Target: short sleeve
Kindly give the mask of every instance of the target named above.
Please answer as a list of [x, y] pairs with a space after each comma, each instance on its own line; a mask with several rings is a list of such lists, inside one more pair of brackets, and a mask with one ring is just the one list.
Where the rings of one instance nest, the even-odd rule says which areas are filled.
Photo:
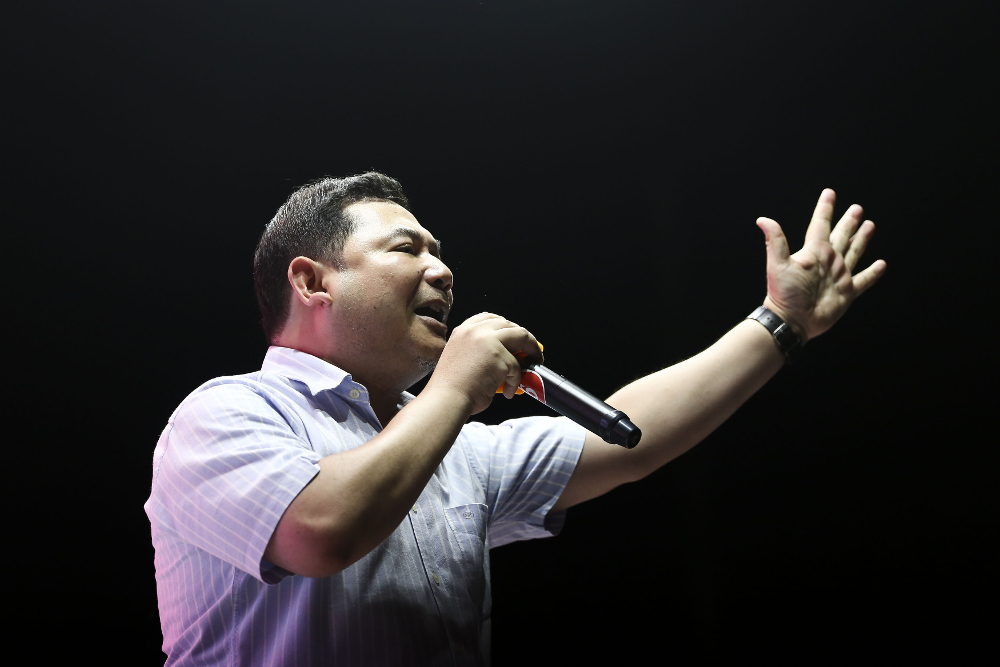
[[277, 583], [282, 572], [263, 560], [264, 551], [285, 509], [318, 472], [320, 455], [312, 449], [295, 417], [244, 384], [223, 384], [197, 391], [180, 406], [161, 436], [154, 459], [154, 481], [148, 510], [154, 530], [170, 531], [180, 539], [227, 562], [266, 583]]
[[486, 503], [489, 507], [488, 531], [490, 548], [520, 540], [548, 537], [559, 533], [564, 521], [566, 511], [550, 512], [573, 473], [582, 451], [586, 430], [564, 417], [531, 417], [507, 421], [495, 426], [472, 423], [463, 428], [463, 441], [474, 470], [482, 476], [486, 491]]

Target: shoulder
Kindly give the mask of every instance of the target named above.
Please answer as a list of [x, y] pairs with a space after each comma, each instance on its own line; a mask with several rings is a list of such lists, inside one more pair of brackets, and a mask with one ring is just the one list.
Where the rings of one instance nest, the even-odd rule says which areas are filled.
[[295, 457], [305, 450], [312, 450], [302, 415], [308, 407], [307, 399], [292, 386], [292, 381], [279, 375], [259, 371], [242, 375], [217, 377], [195, 388], [175, 409], [161, 435], [154, 453], [154, 478], [167, 458], [174, 461], [177, 467], [201, 466], [205, 461], [233, 460], [234, 465], [278, 455]]
[[287, 436], [302, 439], [306, 433], [304, 416], [310, 412], [309, 398], [296, 390], [292, 381], [277, 374], [258, 371], [253, 373], [215, 378], [202, 384], [185, 397], [171, 415], [158, 443], [163, 449], [170, 443], [187, 443], [198, 448], [219, 446], [224, 441], [256, 435], [258, 439], [266, 436], [271, 439]]
[[205, 410], [222, 411], [245, 409], [280, 403], [299, 395], [289, 379], [274, 373], [262, 371], [258, 371], [247, 374], [217, 377], [202, 384], [181, 401], [169, 421], [174, 422], [178, 416], [188, 412]]

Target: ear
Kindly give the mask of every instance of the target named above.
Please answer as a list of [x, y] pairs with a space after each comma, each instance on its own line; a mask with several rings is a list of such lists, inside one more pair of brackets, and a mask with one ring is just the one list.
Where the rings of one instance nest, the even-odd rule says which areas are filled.
[[333, 299], [324, 286], [324, 280], [330, 272], [336, 271], [330, 265], [302, 256], [298, 256], [291, 261], [288, 268], [288, 277], [292, 290], [293, 296], [306, 306], [327, 306], [332, 305]]

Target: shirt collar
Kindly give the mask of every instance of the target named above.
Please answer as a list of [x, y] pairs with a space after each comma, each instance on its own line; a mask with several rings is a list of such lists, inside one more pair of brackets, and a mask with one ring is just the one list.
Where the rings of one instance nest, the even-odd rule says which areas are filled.
[[[330, 390], [348, 400], [369, 402], [368, 390], [362, 385], [353, 381], [352, 376], [343, 370], [313, 355], [294, 349], [277, 346], [270, 346], [265, 356], [262, 366], [262, 371], [271, 372], [305, 384], [313, 395]], [[357, 390], [358, 394], [351, 396], [351, 390]]]

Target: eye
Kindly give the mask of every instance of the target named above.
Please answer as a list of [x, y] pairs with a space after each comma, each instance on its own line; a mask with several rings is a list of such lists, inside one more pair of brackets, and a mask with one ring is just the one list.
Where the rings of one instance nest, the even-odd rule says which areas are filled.
[[407, 253], [410, 254], [416, 254], [416, 251], [412, 244], [405, 244], [394, 248], [394, 251]]

